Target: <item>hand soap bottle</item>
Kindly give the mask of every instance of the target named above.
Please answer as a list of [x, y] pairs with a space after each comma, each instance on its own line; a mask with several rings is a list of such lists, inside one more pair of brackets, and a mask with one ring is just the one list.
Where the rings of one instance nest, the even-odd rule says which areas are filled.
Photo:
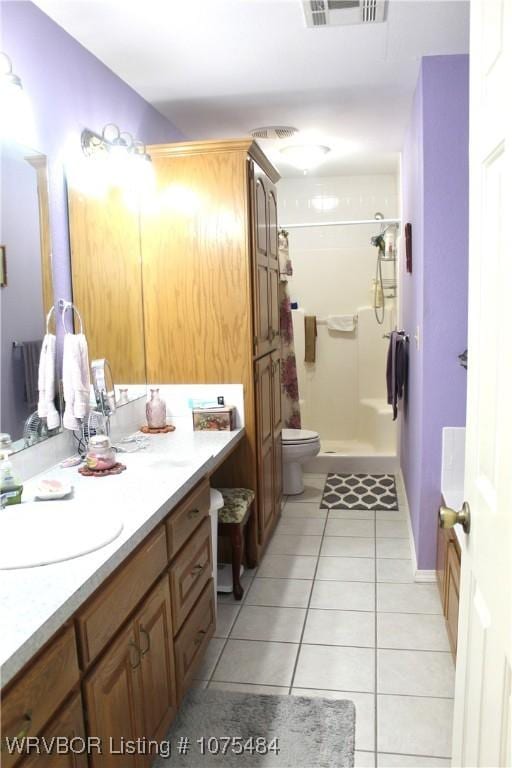
[[17, 504], [21, 503], [21, 499], [23, 490], [23, 486], [15, 474], [11, 463], [8, 458], [10, 452], [2, 452], [0, 455], [0, 493], [2, 496], [2, 504], [9, 505]]

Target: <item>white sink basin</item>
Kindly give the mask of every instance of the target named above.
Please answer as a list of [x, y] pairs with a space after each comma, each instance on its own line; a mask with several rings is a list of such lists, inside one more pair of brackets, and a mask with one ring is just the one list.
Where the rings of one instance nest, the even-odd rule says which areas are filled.
[[93, 510], [63, 501], [28, 502], [0, 509], [0, 570], [40, 566], [76, 558], [104, 547], [118, 537], [123, 528], [123, 524], [116, 516], [112, 516], [102, 510]]

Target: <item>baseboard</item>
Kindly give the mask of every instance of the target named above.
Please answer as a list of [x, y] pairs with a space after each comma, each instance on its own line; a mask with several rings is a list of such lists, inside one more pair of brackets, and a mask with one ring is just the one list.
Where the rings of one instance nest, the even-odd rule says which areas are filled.
[[429, 583], [436, 582], [437, 577], [435, 570], [415, 570], [414, 577], [414, 581], [417, 582]]
[[430, 583], [435, 582], [437, 577], [435, 570], [419, 569], [418, 568], [414, 537], [412, 528], [409, 503], [408, 502], [406, 489], [401, 468], [398, 471], [398, 483], [400, 487], [400, 492], [402, 495], [405, 502], [404, 506], [405, 506], [407, 513], [407, 521], [411, 554], [412, 566], [413, 564], [414, 581], [418, 583]]

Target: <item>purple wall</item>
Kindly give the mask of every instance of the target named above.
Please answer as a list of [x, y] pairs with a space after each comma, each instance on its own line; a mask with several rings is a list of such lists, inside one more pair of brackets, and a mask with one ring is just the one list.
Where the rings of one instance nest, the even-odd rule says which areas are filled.
[[[468, 207], [469, 59], [467, 55], [427, 57], [423, 59], [413, 105], [411, 118], [402, 153], [403, 220], [412, 224], [413, 252], [413, 274], [402, 274], [402, 292], [401, 325], [410, 334], [409, 387], [401, 425], [401, 463], [411, 515], [411, 520], [419, 569], [435, 569], [438, 506], [440, 502], [441, 440], [443, 426], [465, 426], [467, 375], [456, 358], [467, 347]], [[418, 326], [420, 334], [420, 350], [416, 348], [414, 337]]]
[[80, 147], [80, 134], [84, 127], [100, 132], [105, 124], [113, 122], [145, 143], [162, 143], [181, 139], [182, 136], [176, 128], [123, 81], [33, 4], [24, 0], [2, 0], [0, 4], [2, 35], [1, 49], [9, 55], [13, 63], [13, 70], [20, 76], [33, 108], [37, 132], [36, 149], [48, 156], [50, 209], [53, 257], [54, 287], [56, 297], [71, 298], [67, 204], [63, 165], [65, 149], [70, 146]]

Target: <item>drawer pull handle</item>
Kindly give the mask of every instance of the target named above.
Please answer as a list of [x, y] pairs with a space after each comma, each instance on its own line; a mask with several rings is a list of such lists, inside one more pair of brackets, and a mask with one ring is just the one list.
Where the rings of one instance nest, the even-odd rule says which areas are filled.
[[200, 513], [200, 511], [197, 507], [196, 509], [192, 509], [188, 511], [187, 516], [189, 519], [193, 519], [199, 515]]
[[141, 655], [142, 657], [146, 655], [149, 651], [150, 649], [151, 641], [150, 636], [147, 630], [141, 625], [140, 624], [139, 629], [140, 633], [146, 637], [147, 642], [146, 647], [142, 650], [141, 648]]
[[199, 564], [195, 566], [194, 566], [191, 571], [191, 575], [197, 575], [201, 573], [205, 566], [205, 564]]
[[[27, 737], [32, 725], [32, 713], [33, 712], [29, 711], [23, 715], [22, 720], [24, 725], [14, 738], [18, 741], [20, 741]], [[5, 753], [8, 748], [8, 737], [3, 737], [0, 746], [0, 752]]]
[[[129, 661], [131, 669], [135, 669], [140, 665], [141, 661], [141, 651], [139, 647], [132, 641], [130, 641], [129, 644], [130, 656]], [[132, 658], [131, 651], [132, 647], [136, 651], [137, 655], [136, 663], [132, 663]]]
[[195, 645], [199, 645], [201, 642], [203, 638], [207, 633], [207, 631], [205, 630], [200, 630], [197, 634], [196, 639], [195, 637], [194, 643]]

